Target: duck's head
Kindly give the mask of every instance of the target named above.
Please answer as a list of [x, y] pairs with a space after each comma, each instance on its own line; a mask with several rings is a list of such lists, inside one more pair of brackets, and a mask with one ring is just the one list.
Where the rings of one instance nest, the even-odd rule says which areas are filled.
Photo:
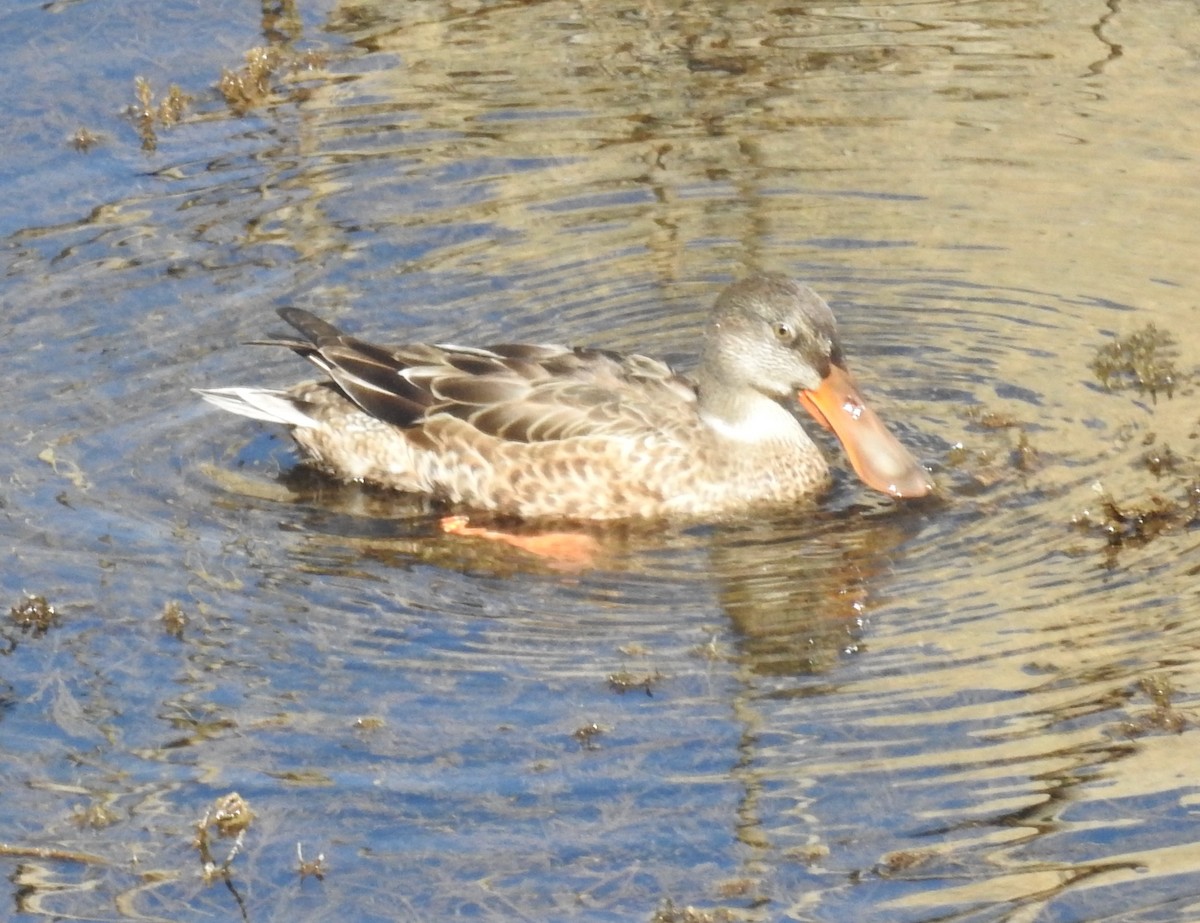
[[718, 299], [710, 321], [700, 375], [702, 411], [734, 428], [758, 395], [790, 408], [797, 401], [822, 425], [837, 435], [859, 477], [870, 487], [896, 497], [926, 496], [933, 488], [928, 473], [870, 409], [855, 386], [847, 368], [837, 334], [835, 320], [827, 303], [810, 288], [779, 275], [761, 275], [730, 285]]

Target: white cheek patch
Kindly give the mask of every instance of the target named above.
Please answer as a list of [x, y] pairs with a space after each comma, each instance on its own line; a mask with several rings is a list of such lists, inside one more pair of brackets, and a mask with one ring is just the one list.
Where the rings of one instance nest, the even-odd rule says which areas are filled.
[[715, 432], [729, 440], [750, 444], [795, 439], [797, 431], [803, 432], [802, 428], [793, 415], [775, 401], [764, 397], [755, 401], [749, 412], [736, 421], [728, 421], [704, 412], [700, 414], [702, 420]]

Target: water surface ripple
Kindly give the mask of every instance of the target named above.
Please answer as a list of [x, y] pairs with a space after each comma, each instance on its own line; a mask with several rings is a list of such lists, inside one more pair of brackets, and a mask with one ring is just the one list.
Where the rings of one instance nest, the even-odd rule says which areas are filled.
[[[0, 603], [0, 853], [11, 911], [22, 919], [83, 919], [1165, 921], [1197, 917], [1197, 627], [1196, 299], [1200, 214], [1191, 108], [1200, 22], [1189, 4], [1016, 7], [1010, 3], [816, 4], [336, 3], [245, 5], [171, 0], [151, 12], [59, 2], [6, 14], [0, 69], [20, 91], [5, 98], [0, 309], [6, 389], [0, 518], [10, 550]], [[838, 458], [834, 489], [810, 507], [751, 521], [605, 531], [595, 565], [573, 570], [440, 533], [431, 503], [328, 482], [303, 470], [283, 433], [200, 405], [190, 387], [296, 381], [310, 371], [288, 351], [242, 345], [281, 327], [274, 309], [296, 303], [376, 341], [564, 342], [646, 352], [692, 368], [706, 308], [728, 280], [767, 268], [809, 280], [835, 306], [851, 365], [873, 405], [935, 473], [939, 496], [906, 506], [868, 495]], [[1099, 349], [1150, 325], [1174, 338], [1172, 392], [1106, 391], [1092, 368]], [[255, 814], [237, 849], [212, 826], [207, 877], [196, 826], [218, 799], [237, 791]], [[262, 95], [230, 106], [215, 87], [256, 45], [268, 49]], [[158, 104], [174, 82], [189, 99], [177, 124], [131, 114], [140, 75]], [[55, 614], [40, 625], [22, 600], [44, 595]]]

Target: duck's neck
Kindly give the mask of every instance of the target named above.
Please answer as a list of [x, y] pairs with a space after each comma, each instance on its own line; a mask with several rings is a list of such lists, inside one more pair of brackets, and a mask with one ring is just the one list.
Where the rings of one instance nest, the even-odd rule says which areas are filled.
[[734, 390], [721, 387], [701, 378], [699, 385], [699, 414], [704, 423], [718, 435], [728, 440], [747, 444], [788, 443], [803, 445], [811, 444], [809, 437], [797, 420], [787, 409], [769, 397], [751, 389]]

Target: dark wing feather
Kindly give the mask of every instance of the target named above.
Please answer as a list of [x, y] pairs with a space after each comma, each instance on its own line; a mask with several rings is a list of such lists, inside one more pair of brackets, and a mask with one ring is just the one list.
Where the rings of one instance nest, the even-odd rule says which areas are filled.
[[339, 388], [368, 414], [401, 427], [418, 427], [444, 415], [468, 423], [482, 434], [507, 441], [533, 443], [600, 435], [629, 436], [673, 427], [694, 412], [695, 384], [673, 372], [665, 363], [638, 355], [626, 356], [606, 350], [537, 345], [506, 344], [485, 348], [419, 344], [388, 348], [360, 341], [302, 309], [284, 308], [279, 314], [308, 340], [272, 340], [297, 352], [327, 372]]
[[473, 354], [446, 352], [443, 356], [443, 360], [448, 366], [461, 372], [468, 376], [485, 376], [494, 375], [497, 371], [497, 357], [484, 357]]
[[446, 374], [434, 377], [429, 384], [429, 391], [441, 402], [457, 403], [477, 407], [485, 407], [501, 403], [519, 401], [528, 396], [531, 390], [528, 382], [518, 378], [491, 373], [485, 374]]

